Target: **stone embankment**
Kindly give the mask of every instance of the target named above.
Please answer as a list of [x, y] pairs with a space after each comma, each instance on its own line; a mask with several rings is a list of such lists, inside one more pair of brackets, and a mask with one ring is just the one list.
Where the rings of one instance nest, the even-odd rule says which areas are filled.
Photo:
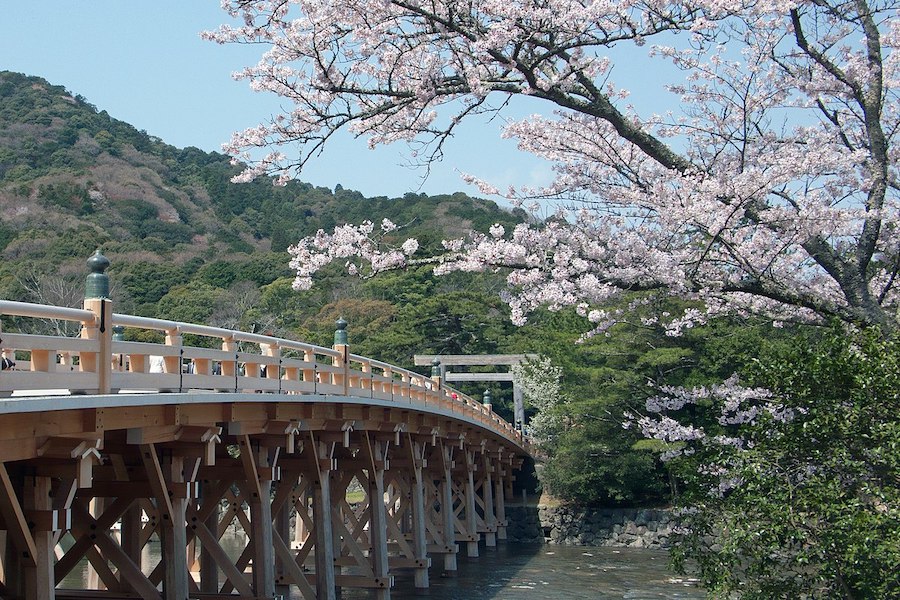
[[506, 513], [509, 524], [507, 532], [510, 541], [567, 545], [660, 548], [666, 548], [675, 525], [670, 511], [662, 509], [592, 508], [562, 505], [553, 507], [543, 506], [507, 506]]

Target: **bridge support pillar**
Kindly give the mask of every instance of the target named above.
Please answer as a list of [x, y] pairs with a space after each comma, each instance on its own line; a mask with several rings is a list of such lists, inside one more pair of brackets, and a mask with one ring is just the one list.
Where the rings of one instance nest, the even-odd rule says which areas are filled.
[[470, 538], [467, 542], [467, 557], [477, 558], [479, 555], [476, 508], [474, 474], [476, 467], [474, 460], [474, 451], [465, 447], [464, 452], [466, 462], [465, 467], [464, 495], [465, 506], [464, 511], [466, 528], [469, 534]]
[[413, 476], [410, 480], [411, 494], [411, 512], [414, 558], [419, 564], [414, 571], [414, 584], [416, 588], [429, 588], [429, 582], [428, 567], [430, 563], [427, 554], [427, 545], [425, 523], [424, 483], [423, 474], [424, 462], [424, 448], [422, 442], [414, 441], [409, 435], [407, 438], [413, 472]]
[[370, 553], [370, 558], [376, 586], [376, 599], [381, 600], [390, 600], [391, 578], [389, 572], [387, 541], [387, 514], [384, 496], [384, 477], [387, 443], [371, 438], [369, 432], [365, 432], [366, 450], [370, 465], [368, 483]]
[[[90, 589], [105, 590], [106, 586], [96, 569], [95, 563], [89, 559], [87, 566], [87, 584]], [[93, 497], [89, 503], [89, 511], [92, 517], [97, 518], [105, 512], [106, 506], [106, 498]], [[91, 549], [88, 556], [93, 555], [96, 559], [97, 563], [102, 562], [102, 555], [95, 549]]]
[[258, 596], [266, 598], [273, 596], [275, 592], [271, 500], [271, 492], [272, 474], [275, 470], [266, 448], [259, 448], [252, 444], [248, 435], [243, 435], [239, 442], [241, 463], [244, 469], [245, 484], [247, 488], [245, 494], [250, 508], [251, 528], [250, 536], [253, 541], [252, 575], [253, 589]]
[[[200, 578], [199, 587], [201, 592], [213, 594], [219, 592], [219, 570], [212, 554], [206, 546], [201, 543], [200, 560]], [[209, 532], [218, 532], [221, 509], [219, 495], [214, 492], [214, 487], [211, 481], [206, 480], [201, 483], [201, 510], [205, 508], [210, 512], [203, 523]]]
[[445, 553], [444, 558], [444, 571], [453, 574], [457, 572], [457, 559], [456, 555], [457, 549], [455, 539], [455, 515], [453, 505], [453, 481], [452, 477], [453, 455], [453, 449], [442, 441], [440, 446], [442, 467], [441, 479], [439, 487], [439, 499], [441, 522], [444, 538]]
[[504, 478], [505, 476], [505, 467], [499, 462], [497, 470], [493, 479], [494, 489], [495, 512], [497, 523], [497, 536], [499, 540], [507, 540], [507, 523], [505, 509]]
[[[125, 555], [137, 566], [141, 568], [141, 535], [142, 525], [141, 521], [142, 511], [139, 501], [135, 498], [121, 516], [120, 545]], [[110, 456], [116, 478], [119, 481], [128, 482], [131, 478], [129, 468], [125, 463], [124, 457], [118, 453]], [[135, 589], [130, 587], [126, 580], [125, 587], [136, 593]]]
[[31, 533], [35, 551], [33, 567], [28, 561], [23, 565], [24, 569], [25, 600], [54, 600], [55, 596], [54, 570], [53, 565], [55, 560], [54, 547], [54, 525], [48, 517], [52, 517], [51, 481], [49, 477], [29, 477], [24, 478], [24, 507], [27, 513], [31, 513], [31, 522], [36, 523]]
[[141, 445], [141, 452], [159, 516], [158, 531], [160, 537], [163, 566], [163, 594], [166, 599], [179, 600], [188, 598], [189, 591], [188, 578], [186, 526], [185, 519], [187, 503], [187, 487], [184, 480], [184, 457], [172, 455], [161, 464], [154, 444]]
[[313, 436], [313, 443], [315, 462], [315, 471], [313, 475], [312, 490], [313, 519], [315, 542], [316, 596], [317, 600], [336, 600], [335, 580], [334, 551], [331, 512], [331, 501], [330, 478], [333, 447], [326, 443], [317, 442]]
[[[290, 540], [290, 503], [284, 502], [276, 510], [273, 523], [274, 535], [278, 536], [282, 542]], [[285, 598], [289, 597], [290, 593], [290, 585], [281, 582], [285, 581], [289, 565], [286, 564], [286, 559], [276, 555], [275, 570], [275, 591], [276, 595], [281, 595]], [[284, 480], [279, 480], [279, 493], [284, 484]]]
[[485, 543], [487, 547], [495, 547], [497, 536], [497, 519], [494, 511], [493, 484], [493, 463], [489, 454], [483, 446], [482, 448], [483, 471], [484, 470], [482, 481], [483, 507], [485, 526]]

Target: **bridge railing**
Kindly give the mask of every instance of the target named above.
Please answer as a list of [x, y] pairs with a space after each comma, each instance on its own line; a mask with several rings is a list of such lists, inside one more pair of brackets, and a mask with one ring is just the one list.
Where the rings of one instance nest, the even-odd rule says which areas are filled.
[[[288, 339], [197, 324], [111, 313], [108, 300], [95, 300], [96, 311], [0, 300], [0, 314], [47, 321], [69, 321], [80, 325], [82, 338], [9, 332], [0, 332], [0, 348], [18, 363], [14, 369], [0, 373], [0, 396], [102, 393], [179, 392], [225, 392], [299, 394], [360, 397], [428, 407], [460, 414], [524, 446], [522, 434], [484, 404], [442, 383], [439, 377], [430, 377], [367, 357], [349, 353], [346, 343], [330, 348]], [[163, 333], [164, 343], [124, 340], [124, 328]], [[184, 335], [196, 336], [197, 344], [184, 344]]]

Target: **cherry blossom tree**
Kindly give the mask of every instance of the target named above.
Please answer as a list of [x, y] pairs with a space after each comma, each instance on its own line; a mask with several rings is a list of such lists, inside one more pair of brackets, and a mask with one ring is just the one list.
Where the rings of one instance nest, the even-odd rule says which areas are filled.
[[780, 350], [748, 367], [746, 382], [734, 376], [717, 385], [683, 388], [661, 387], [659, 393], [647, 399], [641, 416], [635, 415], [630, 424], [668, 447], [663, 456], [684, 479], [679, 499], [679, 529], [671, 541], [676, 567], [698, 575], [710, 598], [832, 598], [844, 600], [897, 597], [900, 589], [900, 457], [894, 449], [900, 438], [900, 398], [896, 392], [900, 377], [900, 349], [896, 336], [884, 336], [881, 331], [849, 332], [836, 327], [825, 334]]
[[[438, 159], [462, 120], [501, 114], [525, 96], [546, 106], [545, 114], [508, 122], [502, 134], [555, 165], [556, 179], [543, 189], [517, 188], [502, 193], [515, 201], [553, 200], [572, 208], [547, 221], [446, 241], [447, 254], [435, 259], [439, 270], [509, 268], [507, 300], [518, 323], [536, 306], [574, 306], [601, 330], [615, 317], [602, 309], [605, 301], [624, 290], [654, 290], [695, 300], [704, 308], [659, 318], [673, 333], [715, 314], [753, 311], [781, 320], [838, 319], [852, 324], [897, 328], [898, 200], [900, 29], [897, 0], [472, 0], [224, 0], [223, 5], [240, 23], [203, 34], [217, 42], [259, 44], [266, 49], [259, 62], [238, 73], [255, 89], [276, 93], [291, 104], [269, 122], [235, 134], [226, 150], [249, 165], [238, 180], [276, 174], [282, 182], [298, 174], [338, 130], [347, 130], [374, 145], [405, 142], [424, 165]], [[411, 240], [399, 248], [384, 248], [371, 223], [320, 233], [292, 247], [299, 288], [308, 286], [315, 271], [335, 259], [362, 274], [407, 264], [416, 248]], [[634, 75], [678, 96], [668, 112], [648, 115], [632, 106], [622, 68], [607, 56], [614, 50], [645, 57], [650, 67]], [[489, 182], [468, 177], [484, 193], [499, 193]]]

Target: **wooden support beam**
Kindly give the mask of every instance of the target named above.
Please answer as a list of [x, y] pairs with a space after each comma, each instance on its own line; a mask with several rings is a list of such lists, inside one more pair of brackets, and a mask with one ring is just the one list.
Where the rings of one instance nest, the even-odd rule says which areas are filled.
[[507, 527], [508, 523], [506, 519], [504, 484], [503, 472], [497, 474], [493, 479], [494, 487], [495, 514], [497, 522], [497, 536], [499, 540], [507, 540]]
[[[423, 444], [407, 434], [407, 443], [410, 460], [412, 464], [412, 475], [410, 479], [412, 512], [412, 524], [414, 559], [418, 561], [427, 561], [427, 543], [425, 522], [424, 480], [422, 470], [425, 463]], [[414, 584], [416, 588], [429, 588], [429, 581], [427, 564], [416, 567], [414, 575]]]
[[[202, 481], [201, 486], [201, 511], [208, 513], [204, 518], [193, 514], [189, 520], [190, 531], [196, 531], [194, 524], [200, 518], [205, 526], [209, 531], [217, 528], [219, 519], [221, 491], [217, 492], [214, 485], [208, 481]], [[210, 552], [206, 544], [202, 542], [200, 558], [200, 593], [214, 593], [219, 590], [218, 579], [219, 572], [215, 558]]]
[[[104, 528], [99, 527], [100, 521], [95, 520], [81, 501], [76, 499], [72, 504], [73, 518], [73, 530], [77, 535], [91, 539], [96, 546], [117, 568], [121, 576], [143, 600], [162, 600], [163, 596], [143, 573], [137, 565], [130, 559], [116, 542], [107, 534], [108, 526]], [[167, 595], [166, 600], [176, 597]]]
[[310, 445], [317, 467], [313, 475], [312, 485], [314, 534], [315, 538], [316, 596], [317, 600], [335, 600], [336, 594], [334, 564], [334, 551], [331, 512], [330, 475], [331, 454], [334, 450], [328, 445], [318, 441], [314, 432], [309, 431]]
[[487, 453], [482, 445], [483, 475], [482, 484], [483, 514], [486, 527], [485, 538], [485, 545], [488, 547], [495, 547], [497, 526], [496, 519], [494, 512], [493, 485], [492, 477], [493, 471], [491, 460]]
[[[368, 491], [370, 528], [369, 532], [370, 542], [370, 558], [375, 578], [379, 581], [385, 582], [389, 581], [389, 570], [387, 546], [387, 523], [386, 510], [384, 502], [384, 466], [386, 462], [386, 449], [387, 443], [375, 440], [373, 435], [368, 431], [364, 434], [366, 442], [364, 448], [371, 463], [369, 466]], [[390, 588], [386, 586], [376, 588], [376, 599], [381, 600], [390, 600]]]
[[217, 536], [213, 534], [202, 519], [192, 519], [190, 527], [212, 559], [238, 593], [247, 598], [255, 597], [251, 584], [247, 581], [244, 575], [235, 565], [220, 544]]
[[[273, 521], [273, 549], [277, 548], [278, 541], [284, 544], [283, 540], [290, 538], [290, 508], [285, 501], [294, 483], [288, 482], [284, 486], [280, 481], [277, 485], [275, 497], [272, 502], [271, 509], [274, 516]], [[282, 555], [275, 551], [274, 559], [275, 594], [284, 596], [289, 595], [290, 591], [286, 574], [290, 567], [286, 563]], [[293, 564], [293, 559], [289, 556], [289, 561]]]
[[474, 459], [474, 451], [467, 448], [464, 451], [465, 463], [464, 486], [465, 506], [464, 511], [466, 522], [466, 529], [470, 536], [475, 536], [475, 540], [470, 539], [467, 543], [467, 556], [475, 558], [479, 556], [477, 536], [477, 522], [474, 477], [475, 466]]
[[247, 497], [251, 515], [251, 528], [249, 532], [253, 547], [253, 565], [252, 576], [254, 592], [261, 597], [269, 597], [275, 595], [271, 504], [270, 499], [271, 479], [260, 479], [261, 467], [268, 469], [274, 466], [270, 461], [267, 449], [256, 449], [247, 435], [240, 437], [240, 458], [244, 468], [245, 484], [248, 490]]
[[243, 469], [243, 475], [249, 486], [251, 494], [260, 497], [262, 493], [259, 483], [260, 483], [257, 462], [254, 453], [249, 435], [242, 435], [238, 437], [238, 442], [240, 453], [240, 459]]
[[[75, 498], [70, 501], [72, 513], [71, 532], [76, 541], [62, 557], [58, 559], [54, 568], [54, 584], [59, 584], [62, 580], [78, 563], [84, 557], [86, 553], [94, 544], [94, 540], [91, 536], [91, 525], [95, 526], [98, 531], [107, 531], [121, 516], [131, 503], [131, 498], [117, 499], [105, 507], [104, 513], [95, 520], [86, 509], [77, 512], [74, 507], [81, 506], [82, 499]], [[90, 522], [80, 524], [78, 514], [87, 513]]]
[[187, 497], [177, 494], [168, 494], [174, 484], [184, 484], [184, 458], [179, 456], [166, 457], [165, 473], [167, 481], [166, 492], [169, 496], [169, 504], [171, 508], [170, 519], [163, 518], [160, 523], [159, 531], [161, 540], [162, 558], [165, 570], [163, 582], [163, 591], [167, 599], [187, 599], [189, 592], [189, 575], [186, 552], [187, 545], [185, 521], [186, 517]]
[[453, 490], [451, 469], [453, 465], [453, 448], [440, 441], [441, 465], [442, 469], [440, 487], [441, 528], [443, 532], [445, 547], [453, 550], [444, 554], [444, 571], [453, 574], [457, 571], [455, 531], [455, 523], [453, 505]]
[[37, 552], [33, 538], [5, 464], [0, 461], [0, 512], [4, 520], [9, 535], [18, 553], [18, 557], [26, 567], [32, 568], [36, 567], [36, 558]]
[[187, 503], [185, 498], [170, 494], [170, 483], [183, 484], [184, 458], [175, 455], [168, 459], [165, 470], [161, 464], [154, 444], [140, 445], [141, 457], [146, 469], [148, 478], [160, 518], [158, 526], [161, 542], [164, 567], [163, 588], [167, 598], [187, 598], [189, 592], [186, 547], [185, 512]]
[[273, 536], [273, 541], [275, 553], [279, 560], [283, 571], [280, 581], [285, 581], [298, 587], [304, 598], [309, 600], [317, 598], [316, 590], [310, 584], [307, 575], [294, 559], [290, 550], [281, 535], [277, 531]]
[[60, 478], [55, 481], [52, 504], [54, 510], [67, 512], [69, 519], [66, 530], [60, 530], [55, 532], [53, 542], [55, 547], [59, 542], [62, 536], [71, 526], [71, 503], [74, 499], [77, 489], [77, 481], [73, 478]]
[[[32, 534], [35, 547], [35, 567], [26, 567], [25, 579], [25, 600], [55, 600], [55, 591], [53, 565], [55, 558], [54, 548], [53, 523], [50, 527], [37, 525]], [[29, 511], [52, 512], [51, 481], [48, 477], [30, 477], [25, 477], [23, 489], [25, 509]]]
[[[121, 546], [126, 555], [137, 565], [141, 567], [142, 553], [142, 547], [140, 543], [141, 520], [142, 512], [138, 501], [133, 501], [122, 515], [121, 522]], [[122, 482], [126, 485], [133, 484], [130, 480], [131, 474], [121, 454], [114, 454], [109, 457], [115, 473], [116, 479]]]
[[161, 519], [171, 521], [173, 512], [173, 508], [169, 496], [166, 481], [154, 443], [140, 446], [141, 457], [145, 467], [147, 475], [156, 504]]

